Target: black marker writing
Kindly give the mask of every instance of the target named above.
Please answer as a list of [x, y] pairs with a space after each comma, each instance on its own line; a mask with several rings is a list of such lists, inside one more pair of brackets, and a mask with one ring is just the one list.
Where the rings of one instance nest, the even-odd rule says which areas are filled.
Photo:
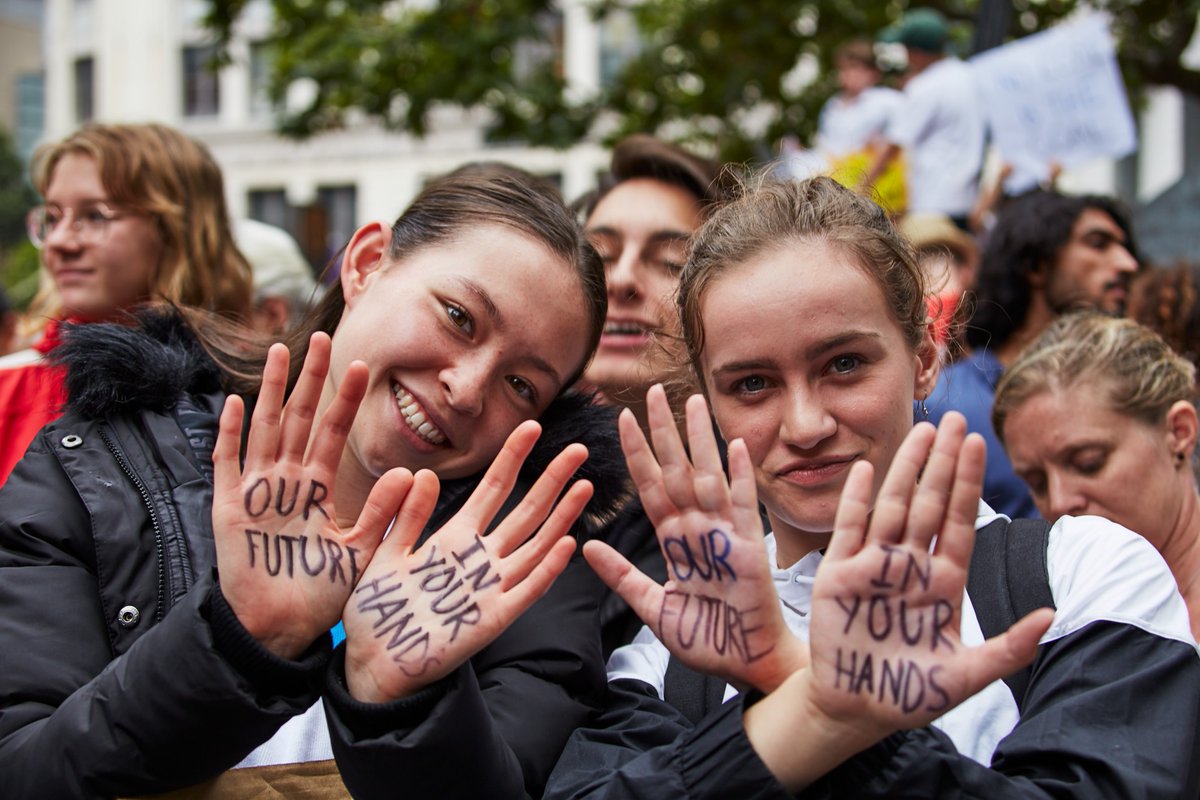
[[675, 575], [678, 580], [689, 580], [694, 576], [706, 581], [723, 580], [722, 567], [728, 575], [729, 580], [736, 582], [737, 578], [736, 573], [727, 560], [732, 548], [732, 544], [727, 533], [718, 529], [713, 529], [699, 537], [700, 545], [698, 554], [694, 551], [690, 541], [682, 537], [668, 537], [664, 539], [663, 549]]
[[929, 712], [940, 712], [949, 706], [950, 698], [938, 681], [943, 666], [937, 664], [926, 671], [915, 662], [901, 658], [878, 657], [878, 663], [871, 653], [861, 654], [856, 650], [845, 650], [839, 646], [836, 654], [835, 687], [853, 694], [866, 694], [874, 696], [879, 702], [894, 705], [908, 714], [922, 707]]
[[[330, 582], [339, 582], [344, 585], [353, 585], [358, 581], [357, 548], [342, 545], [335, 541], [321, 537], [295, 536], [269, 533], [247, 528], [245, 532], [248, 548], [249, 567], [253, 570], [260, 562], [267, 574], [273, 577], [282, 575], [290, 579], [295, 577], [297, 561], [306, 575], [315, 577], [327, 571]], [[311, 549], [320, 555], [320, 562], [310, 561], [310, 539], [312, 544]]]
[[773, 647], [757, 652], [752, 648], [751, 637], [762, 627], [747, 624], [759, 607], [743, 611], [721, 598], [669, 590], [660, 611], [659, 629], [668, 639], [676, 641], [686, 650], [702, 647], [723, 655], [728, 651], [736, 655], [745, 663], [751, 663], [770, 653]]
[[[273, 487], [270, 479], [263, 477], [256, 480], [246, 492], [244, 498], [244, 508], [251, 517], [261, 516], [274, 508], [275, 514], [282, 517], [290, 516], [295, 510], [300, 494], [301, 481], [297, 480], [290, 484], [284, 477], [278, 478], [278, 487]], [[331, 518], [320, 503], [328, 497], [328, 489], [326, 485], [316, 480], [310, 480], [301, 514], [303, 519], [308, 520], [314, 509], [327, 519]]]

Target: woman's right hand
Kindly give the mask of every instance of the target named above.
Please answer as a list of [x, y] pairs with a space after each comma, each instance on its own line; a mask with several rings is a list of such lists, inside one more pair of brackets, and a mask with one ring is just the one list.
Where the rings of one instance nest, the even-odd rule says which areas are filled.
[[789, 631], [783, 618], [766, 551], [752, 467], [743, 441], [735, 440], [729, 447], [730, 479], [725, 476], [706, 402], [697, 394], [685, 406], [690, 458], [683, 445], [662, 386], [654, 386], [646, 397], [653, 452], [630, 411], [623, 412], [619, 421], [623, 451], [647, 515], [654, 526], [668, 569], [668, 582], [662, 587], [638, 570], [611, 547], [597, 540], [586, 544], [583, 553], [607, 586], [619, 594], [677, 658], [693, 669], [724, 678], [735, 685], [769, 692], [807, 663], [806, 646]]
[[413, 483], [409, 470], [392, 469], [377, 481], [355, 525], [343, 529], [338, 523], [334, 483], [345, 442], [365, 389], [368, 371], [362, 361], [350, 364], [334, 397], [317, 422], [318, 406], [329, 364], [330, 338], [321, 332], [312, 337], [303, 369], [289, 400], [283, 404], [289, 361], [287, 349], [279, 343], [270, 349], [250, 427], [244, 465], [239, 460], [244, 405], [238, 396], [227, 397], [213, 454], [214, 472], [213, 529], [221, 592], [245, 629], [275, 655], [294, 659], [337, 622], [348, 596], [369, 562], [395, 511]]

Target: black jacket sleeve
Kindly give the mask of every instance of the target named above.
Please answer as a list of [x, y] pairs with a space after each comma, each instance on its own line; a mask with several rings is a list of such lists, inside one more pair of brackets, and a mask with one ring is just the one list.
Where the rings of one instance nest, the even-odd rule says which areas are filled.
[[[1122, 623], [1097, 622], [1040, 648], [1022, 719], [997, 747], [991, 765], [983, 765], [959, 753], [946, 735], [933, 727], [897, 733], [846, 762], [799, 796], [806, 798], [1080, 798], [1194, 798], [1200, 794], [1200, 661], [1193, 646]], [[546, 798], [763, 797], [788, 797], [751, 749], [741, 723], [741, 703], [732, 700], [693, 729], [678, 712], [658, 698], [653, 688], [637, 680], [620, 680], [610, 684], [607, 710], [595, 724], [575, 732], [552, 776]]]
[[325, 698], [333, 748], [345, 784], [356, 798], [395, 798], [397, 785], [410, 797], [538, 797], [567, 737], [599, 707], [604, 683], [597, 624], [598, 582], [578, 555], [546, 594], [490, 645], [448, 677], [412, 696], [387, 704], [360, 704], [345, 689], [344, 660], [340, 655], [333, 660]]
[[155, 624], [152, 618], [140, 621], [148, 628], [121, 655], [115, 655], [97, 587], [108, 573], [130, 569], [130, 565], [100, 563], [93, 540], [92, 520], [49, 448], [36, 442], [0, 492], [0, 769], [6, 798], [86, 798], [153, 792], [186, 786], [229, 769], [287, 720], [315, 703], [329, 652], [328, 639], [317, 644], [297, 662], [280, 661], [263, 649], [244, 631], [212, 582], [206, 577]]

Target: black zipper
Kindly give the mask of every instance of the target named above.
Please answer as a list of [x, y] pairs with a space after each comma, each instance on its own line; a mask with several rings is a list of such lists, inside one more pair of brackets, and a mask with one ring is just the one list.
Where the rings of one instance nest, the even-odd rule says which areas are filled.
[[159, 520], [151, 502], [149, 493], [145, 485], [110, 438], [105, 428], [101, 426], [99, 430], [102, 439], [127, 477], [131, 480], [137, 489], [147, 510], [154, 534], [158, 570], [157, 595], [155, 622], [161, 622], [165, 612], [166, 577], [165, 572], [165, 549]]

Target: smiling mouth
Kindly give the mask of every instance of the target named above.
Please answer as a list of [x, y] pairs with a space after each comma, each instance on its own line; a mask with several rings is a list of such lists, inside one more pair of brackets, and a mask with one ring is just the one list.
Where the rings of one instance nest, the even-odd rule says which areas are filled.
[[443, 445], [447, 443], [447, 436], [429, 420], [424, 411], [413, 395], [398, 384], [393, 384], [393, 392], [405, 423], [419, 438], [433, 445]]
[[647, 335], [650, 329], [643, 325], [633, 322], [606, 322], [603, 332], [606, 335], [635, 336]]

